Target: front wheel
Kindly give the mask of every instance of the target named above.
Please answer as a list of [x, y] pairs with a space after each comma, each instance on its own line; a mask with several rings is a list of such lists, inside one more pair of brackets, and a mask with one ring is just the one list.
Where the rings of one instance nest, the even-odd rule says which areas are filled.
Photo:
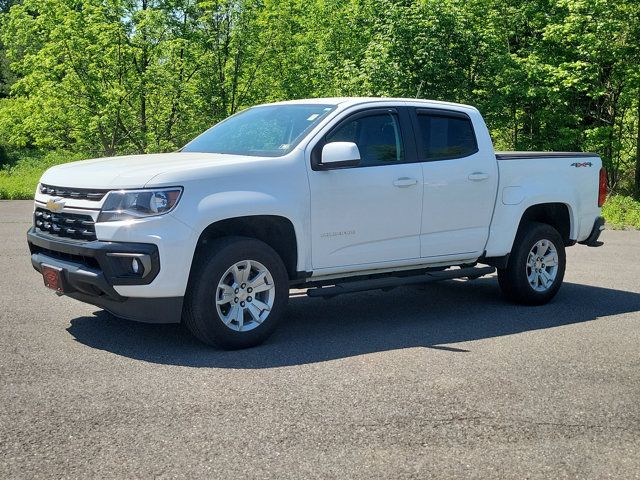
[[498, 279], [501, 290], [506, 297], [515, 302], [530, 305], [541, 305], [550, 301], [557, 293], [562, 283], [566, 265], [566, 257], [563, 239], [556, 229], [546, 224], [535, 222], [530, 222], [521, 227], [516, 237], [512, 251], [509, 257], [507, 268], [498, 270]]
[[196, 255], [185, 301], [183, 320], [188, 329], [200, 340], [213, 346], [228, 349], [247, 348], [263, 342], [275, 329], [287, 302], [289, 290], [287, 271], [278, 254], [268, 245], [255, 239], [240, 237], [227, 237], [207, 244], [207, 251], [201, 251]]

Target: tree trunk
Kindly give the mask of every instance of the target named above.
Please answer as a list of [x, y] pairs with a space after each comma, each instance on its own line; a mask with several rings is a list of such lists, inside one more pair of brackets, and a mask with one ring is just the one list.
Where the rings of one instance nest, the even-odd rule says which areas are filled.
[[[139, 148], [139, 153], [146, 153], [147, 147], [147, 135], [148, 131], [147, 118], [147, 93], [146, 74], [149, 61], [148, 58], [148, 42], [147, 29], [146, 26], [142, 29], [142, 39], [143, 43], [142, 47], [140, 77], [140, 119], [141, 145]], [[148, 6], [147, 0], [142, 0], [142, 11], [146, 13]]]
[[143, 69], [141, 74], [140, 97], [140, 123], [142, 147], [140, 153], [145, 153], [147, 140], [147, 134], [148, 130], [147, 125], [147, 107], [146, 90], [147, 86], [145, 77], [146, 73], [147, 58], [146, 45], [143, 47], [142, 60]]
[[638, 88], [637, 109], [637, 126], [636, 149], [636, 158], [635, 181], [635, 198], [640, 201], [640, 87]]
[[512, 104], [512, 108], [513, 130], [513, 134], [512, 139], [513, 145], [512, 149], [514, 150], [518, 150], [518, 127], [519, 129], [517, 114], [517, 110], [515, 102], [513, 102]]

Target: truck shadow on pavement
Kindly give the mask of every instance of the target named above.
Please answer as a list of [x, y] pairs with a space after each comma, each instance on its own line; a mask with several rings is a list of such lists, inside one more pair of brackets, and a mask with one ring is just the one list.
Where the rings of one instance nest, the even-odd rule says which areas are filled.
[[320, 362], [376, 352], [407, 348], [431, 348], [458, 354], [466, 353], [473, 345], [448, 345], [596, 320], [602, 317], [640, 311], [640, 294], [598, 287], [565, 283], [554, 301], [542, 307], [526, 307], [507, 303], [502, 299], [495, 279], [487, 278], [468, 282], [451, 281], [422, 287], [402, 287], [389, 292], [375, 291], [341, 296], [328, 300], [293, 295], [279, 329], [265, 344], [251, 349], [236, 351], [219, 351], [197, 342], [182, 325], [149, 325], [118, 319], [103, 311], [98, 312], [93, 316], [73, 319], [68, 331], [77, 341], [91, 347], [134, 359], [162, 364], [198, 367], [245, 369], [270, 368]]

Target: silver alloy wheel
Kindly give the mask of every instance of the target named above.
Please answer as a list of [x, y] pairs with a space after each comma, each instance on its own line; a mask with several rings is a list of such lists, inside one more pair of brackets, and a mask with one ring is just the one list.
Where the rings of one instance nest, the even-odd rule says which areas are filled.
[[555, 245], [550, 241], [546, 239], [541, 239], [532, 248], [529, 253], [526, 264], [526, 273], [530, 285], [536, 292], [543, 292], [549, 289], [554, 284], [558, 271], [558, 254]]
[[267, 268], [259, 262], [252, 260], [243, 260], [230, 267], [223, 275], [216, 289], [216, 307], [219, 317], [227, 327], [235, 331], [248, 331], [257, 327], [266, 320], [272, 309], [275, 298], [275, 287], [273, 277]]

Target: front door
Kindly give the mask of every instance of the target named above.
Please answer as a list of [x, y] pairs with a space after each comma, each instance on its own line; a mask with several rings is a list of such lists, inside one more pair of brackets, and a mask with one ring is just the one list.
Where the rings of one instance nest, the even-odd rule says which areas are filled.
[[340, 141], [356, 143], [360, 152], [361, 160], [357, 167], [328, 170], [309, 170], [311, 202], [312, 260], [314, 271], [338, 267], [342, 270], [363, 265], [378, 264], [383, 267], [386, 262], [395, 262], [420, 257], [420, 225], [422, 210], [422, 168], [420, 163], [406, 163], [407, 149], [405, 119], [401, 121], [397, 109], [377, 109], [352, 114], [343, 120], [325, 136], [316, 148], [320, 148], [327, 143]]

